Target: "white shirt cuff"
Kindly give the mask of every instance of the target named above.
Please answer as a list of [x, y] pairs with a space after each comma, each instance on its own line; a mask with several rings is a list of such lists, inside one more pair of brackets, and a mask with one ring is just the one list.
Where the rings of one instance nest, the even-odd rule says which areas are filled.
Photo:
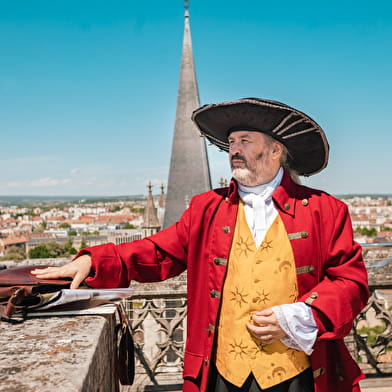
[[309, 356], [313, 351], [313, 346], [316, 340], [318, 331], [316, 323], [313, 317], [311, 308], [303, 302], [298, 302], [290, 304], [285, 304], [273, 307], [270, 309], [274, 312], [281, 327], [288, 336], [281, 339], [282, 343], [291, 348], [303, 351]]

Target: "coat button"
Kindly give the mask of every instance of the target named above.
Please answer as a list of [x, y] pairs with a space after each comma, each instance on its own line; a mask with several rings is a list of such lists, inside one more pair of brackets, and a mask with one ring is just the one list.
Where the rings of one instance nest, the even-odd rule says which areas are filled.
[[214, 260], [214, 264], [219, 265], [227, 265], [227, 259], [218, 257], [214, 257], [213, 262]]
[[226, 233], [230, 233], [230, 226], [226, 226], [222, 227], [223, 232]]
[[306, 304], [310, 305], [312, 304], [314, 300], [318, 298], [318, 293], [316, 292], [312, 292], [309, 296], [305, 301]]
[[307, 233], [309, 232], [303, 231], [301, 233], [301, 238], [308, 238], [309, 234]]
[[210, 294], [211, 298], [220, 298], [221, 294], [220, 292], [216, 290], [212, 290], [211, 292], [210, 290]]
[[307, 206], [309, 204], [308, 199], [307, 200], [306, 198], [302, 200], [302, 204], [303, 206]]
[[286, 203], [284, 205], [284, 209], [287, 210], [291, 209], [290, 208], [290, 204]]

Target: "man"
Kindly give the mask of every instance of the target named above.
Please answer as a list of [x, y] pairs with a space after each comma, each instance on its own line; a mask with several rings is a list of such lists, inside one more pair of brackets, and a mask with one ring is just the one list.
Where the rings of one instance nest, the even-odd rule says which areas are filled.
[[360, 246], [353, 241], [351, 224], [346, 205], [326, 193], [298, 185], [298, 175], [311, 175], [322, 170], [328, 162], [328, 145], [323, 131], [310, 117], [282, 103], [260, 99], [251, 98], [200, 107], [193, 114], [193, 118], [203, 135], [223, 150], [228, 151], [233, 177], [229, 187], [215, 190], [194, 197], [178, 223], [146, 239], [116, 246], [112, 243], [84, 249], [76, 260], [64, 267], [35, 271], [39, 277], [69, 276], [73, 278], [72, 287], [76, 287], [85, 279], [92, 287], [115, 287], [128, 286], [131, 280], [149, 282], [167, 279], [188, 269], [188, 326], [184, 362], [184, 391], [232, 392], [285, 391], [347, 392], [360, 390], [358, 384], [363, 375], [345, 347], [343, 337], [349, 333], [354, 318], [366, 303], [368, 296], [366, 271], [362, 259]]

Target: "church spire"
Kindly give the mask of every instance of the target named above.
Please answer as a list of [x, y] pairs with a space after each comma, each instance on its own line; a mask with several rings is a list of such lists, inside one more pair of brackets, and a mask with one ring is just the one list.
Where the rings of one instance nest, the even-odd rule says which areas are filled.
[[195, 195], [211, 189], [211, 184], [207, 153], [204, 138], [200, 137], [196, 127], [191, 120], [191, 113], [200, 106], [198, 89], [195, 71], [192, 48], [189, 19], [189, 1], [185, 1], [184, 32], [180, 78], [178, 91], [176, 117], [175, 123], [166, 200], [166, 206], [163, 227], [167, 227], [179, 219], [182, 213], [187, 206], [187, 201]]
[[148, 192], [147, 201], [144, 213], [142, 226], [143, 236], [144, 237], [154, 234], [160, 230], [160, 224], [157, 215], [157, 210], [155, 206], [153, 197], [152, 192], [152, 185], [149, 181], [148, 188]]

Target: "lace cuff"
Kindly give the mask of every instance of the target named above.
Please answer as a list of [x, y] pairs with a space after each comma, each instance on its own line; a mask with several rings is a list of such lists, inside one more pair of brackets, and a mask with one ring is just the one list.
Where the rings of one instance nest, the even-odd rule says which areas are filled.
[[310, 307], [302, 302], [297, 302], [292, 304], [286, 304], [272, 307], [271, 309], [275, 314], [281, 327], [287, 335], [287, 337], [281, 339], [282, 343], [291, 348], [304, 351], [308, 356], [313, 352], [313, 348], [317, 335], [317, 327]]

